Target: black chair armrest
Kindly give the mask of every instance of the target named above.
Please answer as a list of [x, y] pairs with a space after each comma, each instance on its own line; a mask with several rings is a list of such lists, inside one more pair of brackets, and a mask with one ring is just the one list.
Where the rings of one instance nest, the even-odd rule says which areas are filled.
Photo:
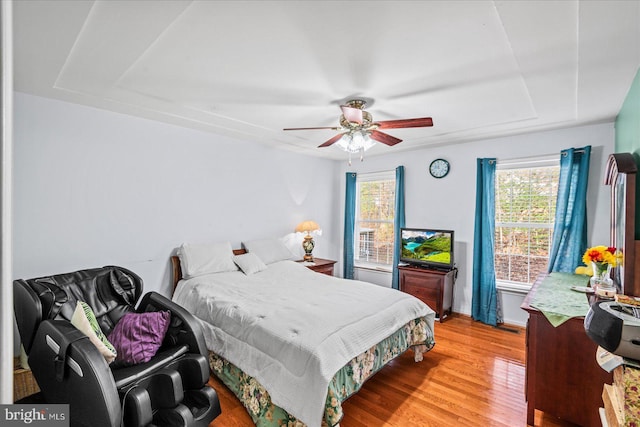
[[191, 352], [197, 352], [208, 358], [208, 353], [202, 328], [198, 321], [194, 316], [181, 306], [162, 295], [156, 292], [149, 292], [144, 296], [137, 309], [138, 312], [145, 312], [165, 310], [171, 312], [171, 322], [164, 342], [169, 341], [171, 345], [188, 345]]
[[[120, 425], [121, 407], [118, 392], [110, 369], [103, 356], [89, 339], [66, 320], [46, 320], [41, 323], [35, 336], [29, 357], [29, 362], [35, 378], [43, 393], [46, 403], [69, 403], [71, 419], [78, 425], [104, 426], [115, 427]], [[58, 375], [61, 362], [59, 355], [64, 345], [68, 344], [64, 359], [64, 369], [61, 381]]]

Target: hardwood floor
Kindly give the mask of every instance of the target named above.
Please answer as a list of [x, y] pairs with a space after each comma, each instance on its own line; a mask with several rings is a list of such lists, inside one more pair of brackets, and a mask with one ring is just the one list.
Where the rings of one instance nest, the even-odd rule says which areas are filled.
[[[360, 391], [343, 404], [345, 415], [340, 427], [468, 426], [501, 426], [510, 427], [526, 425], [526, 404], [524, 396], [525, 370], [525, 329], [515, 327], [516, 333], [491, 327], [472, 320], [468, 317], [455, 314], [449, 320], [435, 325], [436, 345], [419, 364], [413, 361], [413, 354], [410, 350], [390, 363], [366, 383]], [[242, 405], [224, 385], [212, 377], [210, 384], [218, 391], [223, 413], [208, 427], [251, 427], [253, 423]], [[535, 426], [570, 426], [573, 424], [561, 422], [536, 410]]]

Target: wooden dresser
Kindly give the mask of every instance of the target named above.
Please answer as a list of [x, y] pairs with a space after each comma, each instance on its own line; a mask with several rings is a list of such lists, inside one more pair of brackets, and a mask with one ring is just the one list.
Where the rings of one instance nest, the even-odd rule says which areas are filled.
[[456, 270], [442, 271], [422, 268], [414, 266], [407, 265], [405, 266], [399, 266], [399, 290], [410, 294], [421, 300], [435, 311], [437, 317], [441, 322], [451, 314], [453, 301], [453, 289]]
[[603, 406], [602, 399], [603, 384], [612, 382], [612, 374], [603, 370], [596, 361], [597, 344], [586, 335], [583, 323], [585, 317], [573, 317], [555, 328], [542, 312], [529, 305], [546, 275], [540, 275], [520, 307], [529, 313], [526, 342], [526, 376], [525, 395], [527, 402], [527, 425], [534, 425], [534, 416], [535, 408], [559, 418], [586, 427], [601, 426], [599, 408]]

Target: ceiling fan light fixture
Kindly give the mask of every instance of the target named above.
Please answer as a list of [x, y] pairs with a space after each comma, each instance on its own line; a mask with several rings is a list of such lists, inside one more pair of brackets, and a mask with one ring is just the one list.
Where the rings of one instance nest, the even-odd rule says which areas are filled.
[[342, 136], [335, 144], [335, 146], [345, 151], [349, 151], [349, 145], [351, 141], [351, 138], [348, 133], [346, 133], [342, 135]]
[[350, 132], [346, 133], [336, 142], [336, 146], [349, 153], [357, 153], [368, 150], [370, 148], [375, 144], [375, 141], [371, 139], [368, 132], [357, 130]]
[[363, 132], [360, 132], [362, 136], [362, 145], [361, 147], [363, 151], [366, 151], [375, 145], [375, 140], [373, 140], [370, 136], [369, 132], [361, 131]]
[[341, 149], [349, 153], [349, 165], [351, 165], [351, 154], [360, 153], [360, 159], [363, 160], [365, 152], [378, 142], [388, 146], [394, 146], [403, 141], [378, 129], [386, 129], [429, 127], [433, 126], [433, 120], [429, 117], [378, 121], [374, 122], [371, 114], [364, 110], [367, 103], [366, 99], [350, 99], [340, 106], [342, 113], [339, 118], [339, 127], [285, 128], [284, 131], [297, 130], [326, 129], [338, 130], [339, 133], [317, 147], [324, 148], [335, 144]]

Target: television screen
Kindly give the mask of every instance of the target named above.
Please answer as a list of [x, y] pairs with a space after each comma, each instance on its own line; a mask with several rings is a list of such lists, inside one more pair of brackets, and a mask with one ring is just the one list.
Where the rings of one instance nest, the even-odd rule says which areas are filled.
[[454, 231], [449, 230], [421, 229], [401, 228], [401, 252], [400, 261], [411, 264], [416, 264], [433, 267], [448, 268], [454, 268]]

